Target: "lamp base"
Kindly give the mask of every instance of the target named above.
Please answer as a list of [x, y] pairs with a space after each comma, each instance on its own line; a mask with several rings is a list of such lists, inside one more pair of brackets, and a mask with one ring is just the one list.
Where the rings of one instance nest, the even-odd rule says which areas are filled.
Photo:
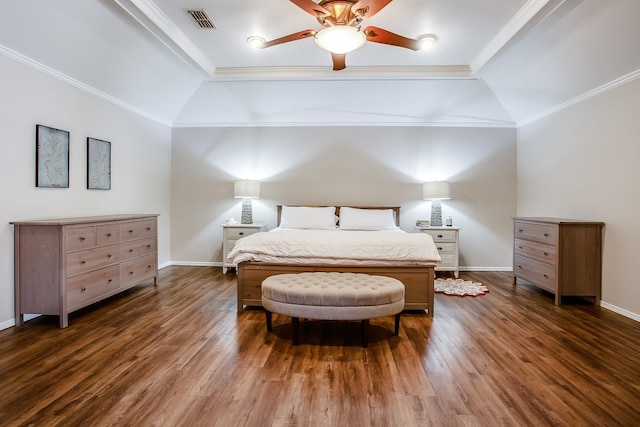
[[252, 203], [251, 199], [244, 199], [243, 198], [242, 203], [241, 224], [253, 224], [252, 213]]
[[431, 206], [431, 213], [430, 226], [442, 226], [442, 208], [440, 200], [433, 200]]

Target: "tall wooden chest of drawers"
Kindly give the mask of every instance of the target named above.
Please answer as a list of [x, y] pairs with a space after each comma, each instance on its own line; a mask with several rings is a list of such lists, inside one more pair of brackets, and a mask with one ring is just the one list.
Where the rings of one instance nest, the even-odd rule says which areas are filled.
[[23, 323], [25, 314], [60, 315], [60, 328], [68, 327], [68, 314], [79, 309], [130, 288], [144, 280], [152, 278], [157, 285], [158, 268], [157, 255], [157, 215], [114, 215], [91, 217], [14, 222], [15, 260], [15, 321], [17, 327]]
[[598, 222], [550, 218], [532, 218], [516, 217], [514, 221], [514, 284], [520, 279], [555, 294], [555, 304], [560, 305], [563, 296], [575, 296], [592, 298], [596, 305], [599, 305], [601, 293], [602, 247], [602, 230], [604, 223]]

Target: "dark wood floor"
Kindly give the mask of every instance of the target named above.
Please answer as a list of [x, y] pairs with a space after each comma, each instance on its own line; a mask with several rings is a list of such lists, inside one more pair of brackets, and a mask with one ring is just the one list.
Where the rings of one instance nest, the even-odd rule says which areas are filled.
[[0, 331], [0, 423], [4, 426], [104, 426], [499, 426], [640, 426], [640, 324], [610, 311], [577, 301], [556, 307], [551, 296], [526, 285], [512, 286], [510, 273], [468, 273], [461, 276], [488, 284], [491, 292], [478, 298], [437, 295], [433, 319], [422, 313], [404, 313], [399, 337], [393, 336], [393, 317], [372, 320], [368, 349], [360, 347], [359, 322], [309, 322], [305, 342], [296, 348], [290, 344], [290, 319], [274, 315], [274, 333], [266, 333], [263, 311], [255, 309], [236, 314], [235, 275], [222, 275], [220, 267], [171, 267], [162, 270], [158, 287], [146, 284], [71, 316], [69, 329], [59, 329], [57, 317], [39, 317], [21, 327]]

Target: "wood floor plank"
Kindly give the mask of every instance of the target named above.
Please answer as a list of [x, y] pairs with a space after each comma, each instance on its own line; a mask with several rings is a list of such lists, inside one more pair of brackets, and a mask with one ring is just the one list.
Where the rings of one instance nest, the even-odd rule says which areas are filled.
[[490, 290], [485, 296], [463, 298], [436, 294], [434, 318], [420, 312], [403, 312], [399, 337], [393, 335], [393, 317], [371, 320], [368, 349], [360, 347], [360, 322], [303, 321], [301, 345], [291, 345], [291, 320], [286, 316], [273, 315], [273, 332], [266, 332], [264, 312], [259, 308], [236, 312], [235, 274], [222, 274], [220, 268], [175, 266], [160, 270], [158, 287], [149, 282], [73, 314], [68, 329], [59, 329], [57, 317], [43, 316], [0, 332], [0, 414], [3, 426], [316, 426], [339, 425], [366, 426], [591, 426], [595, 425], [624, 426], [640, 425], [640, 324], [603, 308], [577, 300], [555, 307], [552, 295], [523, 283], [513, 287], [511, 274], [496, 272], [462, 273], [462, 277], [486, 284]]

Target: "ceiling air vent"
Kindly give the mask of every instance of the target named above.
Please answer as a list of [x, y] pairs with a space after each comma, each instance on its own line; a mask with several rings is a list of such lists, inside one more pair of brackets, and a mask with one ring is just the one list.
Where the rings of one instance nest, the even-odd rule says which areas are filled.
[[188, 10], [186, 11], [193, 19], [200, 28], [211, 29], [216, 29], [216, 27], [211, 21], [205, 11], [201, 9], [202, 10]]

